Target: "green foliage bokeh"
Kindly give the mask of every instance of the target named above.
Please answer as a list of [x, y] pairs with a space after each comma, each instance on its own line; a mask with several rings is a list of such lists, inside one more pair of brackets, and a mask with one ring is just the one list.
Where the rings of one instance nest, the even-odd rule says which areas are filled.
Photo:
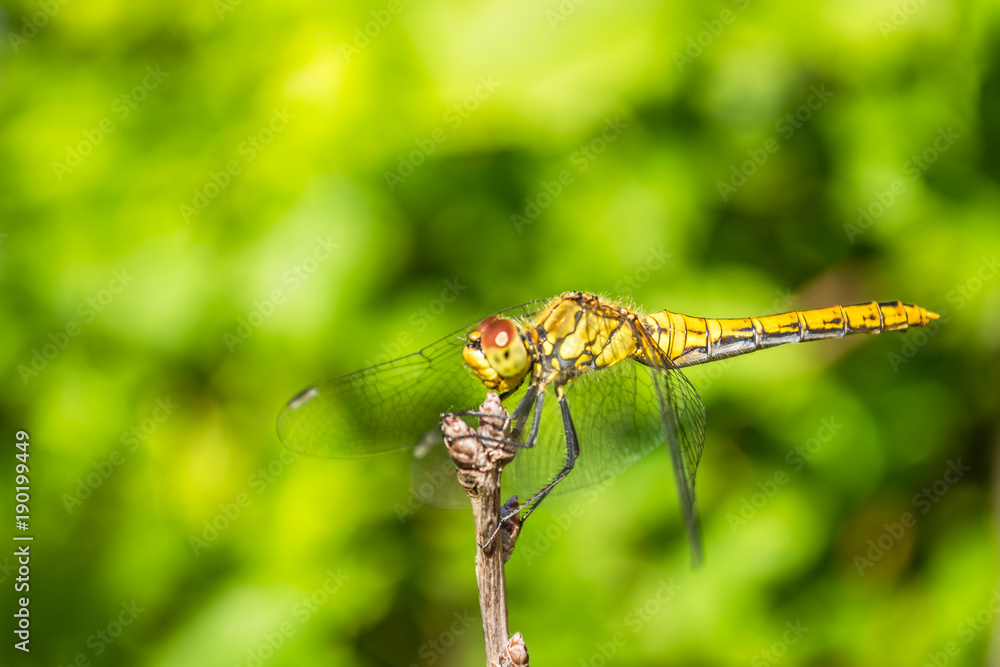
[[[1000, 224], [1000, 3], [939, 0], [829, 3], [729, 2], [360, 3], [239, 1], [153, 4], [56, 0], [0, 3], [0, 272], [1, 413], [9, 447], [18, 428], [31, 433], [33, 651], [25, 657], [4, 646], [14, 665], [482, 665], [470, 515], [413, 504], [406, 455], [349, 461], [292, 458], [278, 445], [273, 424], [281, 404], [309, 383], [421, 347], [492, 311], [573, 288], [602, 293], [646, 309], [730, 318], [860, 301], [902, 299], [942, 313], [934, 329], [786, 347], [688, 371], [707, 404], [708, 436], [698, 484], [708, 561], [692, 571], [665, 451], [655, 452], [604, 487], [556, 501], [533, 516], [507, 569], [511, 628], [524, 632], [535, 665], [922, 665], [942, 654], [954, 665], [981, 665], [990, 648], [998, 590], [994, 474], [1000, 387]], [[111, 643], [100, 639], [130, 604], [135, 612]], [[12, 493], [3, 492], [3, 519], [13, 521]], [[4, 598], [13, 597], [13, 576], [4, 568]], [[0, 472], [13, 488], [13, 457]]]

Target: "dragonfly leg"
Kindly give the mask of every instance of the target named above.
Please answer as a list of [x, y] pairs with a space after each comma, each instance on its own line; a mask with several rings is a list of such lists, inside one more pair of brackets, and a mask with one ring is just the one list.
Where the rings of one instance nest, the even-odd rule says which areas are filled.
[[511, 417], [515, 420], [515, 424], [511, 432], [511, 438], [517, 440], [526, 423], [528, 417], [531, 411], [532, 406], [535, 401], [538, 391], [536, 386], [532, 385], [527, 390]]
[[565, 478], [572, 470], [579, 454], [579, 444], [567, 402], [562, 387], [558, 387], [557, 392], [565, 433], [567, 448], [567, 456], [565, 465], [550, 482], [525, 503], [520, 508], [527, 508], [527, 512], [521, 517], [522, 523], [538, 506], [557, 484]]
[[[508, 438], [496, 439], [480, 435], [481, 440], [493, 442], [499, 445], [508, 445], [518, 448], [529, 448], [533, 446], [539, 432], [544, 393], [544, 386], [540, 391], [534, 387], [529, 387], [526, 394], [521, 400], [511, 417], [517, 420]], [[534, 405], [535, 412], [531, 430], [527, 439], [523, 442], [519, 441], [519, 437], [531, 412], [532, 405]], [[495, 416], [475, 410], [468, 410], [448, 414], [463, 416], [490, 417]]]
[[[542, 395], [536, 386], [530, 386], [510, 417], [514, 423], [509, 439], [497, 440], [483, 438], [501, 444], [509, 444], [518, 447], [532, 447], [540, 426], [540, 419], [542, 400]], [[524, 428], [531, 413], [532, 406], [535, 406], [535, 416], [529, 438], [525, 443], [518, 442], [519, 437]], [[448, 413], [454, 415], [472, 417], [493, 417], [493, 415], [477, 410], [465, 410]]]
[[[525, 504], [510, 508], [505, 507], [496, 528], [484, 544], [490, 544], [496, 537], [504, 523], [514, 517], [519, 515], [521, 509], [528, 506], [533, 502], [537, 504], [548, 493], [558, 480], [562, 479], [574, 465], [577, 449], [575, 432], [570, 421], [569, 428], [573, 433], [572, 461], [567, 461], [568, 468], [561, 472], [557, 479], [546, 486], [544, 493], [540, 492]], [[521, 412], [524, 405], [530, 405], [529, 399], [534, 397], [534, 414], [531, 430], [526, 440], [522, 443], [516, 443], [519, 447], [529, 448], [533, 446], [539, 432], [545, 392], [544, 385], [539, 391], [531, 387], [514, 414]], [[512, 433], [512, 438], [516, 440], [525, 423], [528, 412], [524, 411], [519, 417], [515, 432]], [[565, 406], [565, 399], [561, 389], [557, 389], [561, 406], [563, 406], [564, 424], [568, 418], [568, 410]], [[537, 392], [537, 397], [532, 395]]]
[[[544, 386], [537, 394], [535, 401], [534, 413], [531, 431], [523, 443], [524, 447], [529, 448], [534, 446], [540, 427], [544, 395]], [[521, 429], [523, 429], [523, 423], [519, 422], [518, 426], [520, 427], [513, 432], [512, 436], [515, 440], [519, 437]], [[521, 418], [526, 419], [527, 413]]]

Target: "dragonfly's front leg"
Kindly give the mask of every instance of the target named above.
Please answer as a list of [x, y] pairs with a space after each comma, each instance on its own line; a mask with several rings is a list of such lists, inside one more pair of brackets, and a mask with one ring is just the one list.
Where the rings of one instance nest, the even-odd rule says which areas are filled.
[[[512, 440], [517, 440], [526, 423], [532, 401], [534, 401], [534, 413], [531, 430], [523, 443], [517, 443], [522, 447], [529, 448], [534, 446], [539, 432], [545, 394], [545, 388], [543, 384], [540, 388], [530, 387], [511, 417], [516, 417], [517, 421], [511, 435]], [[536, 494], [529, 502], [522, 505], [515, 505], [509, 509], [506, 505], [496, 528], [486, 541], [486, 546], [494, 540], [504, 523], [515, 517], [519, 517], [521, 509], [527, 506], [540, 495]], [[556, 388], [560, 403], [564, 408], [564, 424], [568, 415], [563, 394], [561, 388]], [[520, 521], [527, 517], [527, 513]], [[573, 438], [575, 443], [575, 431]], [[480, 546], [485, 548], [485, 544]]]
[[[521, 446], [529, 448], [534, 446], [540, 427], [545, 391], [544, 384], [540, 389], [530, 388], [528, 393], [537, 392], [537, 397], [534, 401], [534, 412], [531, 430]], [[526, 411], [519, 419], [511, 434], [512, 439], [518, 440], [527, 418], [528, 413]], [[527, 393], [521, 404], [526, 404], [529, 397]]]
[[530, 385], [518, 405], [511, 417], [515, 420], [515, 424], [511, 432], [511, 439], [517, 440], [527, 421], [528, 416], [530, 415], [532, 406], [536, 401], [536, 396], [540, 399], [537, 385]]
[[[533, 447], [540, 428], [540, 424], [545, 392], [544, 385], [539, 389], [533, 386], [529, 388], [510, 417], [516, 422], [508, 437], [495, 441], [499, 444], [525, 448]], [[532, 405], [534, 405], [534, 414], [531, 431], [522, 443], [518, 440], [531, 412]], [[477, 411], [466, 411], [459, 413], [451, 413], [469, 416], [486, 416]]]
[[[514, 423], [508, 439], [498, 440], [500, 444], [512, 444], [518, 447], [532, 447], [537, 437], [540, 427], [541, 414], [544, 396], [544, 383], [540, 389], [538, 385], [530, 385], [514, 411], [510, 416]], [[534, 406], [534, 416], [531, 430], [527, 438], [523, 443], [518, 440], [532, 411]], [[492, 416], [477, 410], [465, 410], [449, 413], [448, 414], [460, 416], [479, 417], [487, 417]], [[504, 394], [500, 399], [504, 399], [510, 394]]]

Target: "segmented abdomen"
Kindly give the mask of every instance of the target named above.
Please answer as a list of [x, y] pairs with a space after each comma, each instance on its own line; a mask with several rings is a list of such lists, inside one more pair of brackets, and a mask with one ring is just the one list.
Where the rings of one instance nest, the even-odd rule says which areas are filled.
[[691, 365], [780, 344], [841, 337], [847, 334], [905, 330], [911, 326], [923, 326], [939, 316], [918, 306], [896, 302], [877, 302], [792, 312], [762, 317], [725, 319], [694, 317], [668, 311], [662, 311], [646, 316], [646, 323], [652, 330], [660, 348], [679, 366]]

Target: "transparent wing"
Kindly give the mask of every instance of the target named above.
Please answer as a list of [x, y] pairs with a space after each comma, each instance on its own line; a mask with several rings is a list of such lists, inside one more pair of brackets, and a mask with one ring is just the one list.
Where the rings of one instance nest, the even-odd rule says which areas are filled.
[[[663, 425], [659, 417], [654, 390], [645, 372], [636, 372], [641, 366], [630, 360], [626, 360], [606, 369], [588, 373], [570, 382], [566, 388], [566, 396], [580, 445], [580, 455], [572, 472], [554, 488], [553, 494], [561, 494], [601, 482], [620, 472], [664, 442]], [[534, 446], [529, 449], [520, 449], [504, 472], [503, 482], [524, 501], [546, 485], [566, 462], [566, 443], [562, 419], [554, 389], [551, 385], [546, 390], [539, 433]]]
[[[652, 361], [648, 365], [629, 358], [606, 369], [590, 372], [570, 382], [566, 388], [566, 396], [580, 445], [580, 455], [572, 472], [553, 490], [553, 494], [568, 493], [609, 479], [665, 442], [670, 450], [681, 509], [696, 558], [700, 560], [700, 541], [695, 506], [695, 478], [704, 443], [705, 415], [703, 402], [685, 376], [648, 340], [642, 347], [650, 346]], [[504, 473], [505, 491], [527, 498], [544, 486], [564, 466], [566, 455], [565, 437], [560, 413], [554, 392], [550, 386], [544, 405], [539, 435], [533, 448], [520, 450]]]
[[[617, 474], [668, 440], [667, 424], [679, 421], [683, 424], [685, 448], [691, 452], [684, 457], [693, 480], [703, 441], [704, 409], [697, 393], [680, 371], [675, 368], [664, 371], [627, 359], [607, 369], [589, 372], [569, 383], [566, 388], [567, 400], [582, 450], [573, 471], [553, 490], [553, 494], [565, 493], [599, 483]], [[504, 473], [504, 481], [510, 484], [510, 491], [528, 497], [547, 483], [564, 466], [566, 455], [565, 435], [554, 389], [548, 387], [539, 434], [534, 448], [520, 450]], [[668, 396], [677, 396], [677, 407], [665, 418], [657, 390], [657, 385], [669, 385]]]
[[678, 494], [695, 562], [701, 562], [702, 550], [700, 528], [697, 513], [695, 487], [697, 468], [703, 451], [705, 434], [705, 413], [704, 404], [695, 389], [681, 372], [647, 335], [639, 335], [640, 346], [649, 364], [649, 372], [655, 388], [665, 427]]
[[[461, 355], [467, 334], [479, 324], [480, 320], [415, 353], [310, 387], [289, 401], [278, 416], [277, 429], [281, 442], [290, 449], [305, 454], [334, 457], [364, 457], [416, 445], [437, 430], [441, 412], [476, 409], [486, 395], [486, 389], [467, 367]], [[536, 301], [502, 311], [497, 314], [513, 319], [528, 318], [542, 307], [546, 301]]]
[[[434, 429], [420, 446], [415, 449], [411, 468], [410, 481], [412, 495], [421, 503], [440, 508], [455, 509], [470, 509], [468, 495], [457, 482], [455, 466], [444, 444], [436, 423]], [[528, 386], [526, 382], [502, 402], [511, 414], [523, 398]], [[475, 407], [479, 406], [486, 394], [481, 391], [476, 400]], [[478, 423], [475, 418], [468, 418], [472, 426]], [[504, 479], [508, 475], [505, 468]], [[442, 477], [442, 471], [447, 473]]]
[[[415, 449], [410, 471], [410, 492], [412, 497], [421, 504], [440, 508], [469, 510], [471, 506], [468, 495], [458, 482], [456, 467], [445, 446], [437, 425], [424, 442]], [[473, 418], [469, 423], [476, 423]]]

